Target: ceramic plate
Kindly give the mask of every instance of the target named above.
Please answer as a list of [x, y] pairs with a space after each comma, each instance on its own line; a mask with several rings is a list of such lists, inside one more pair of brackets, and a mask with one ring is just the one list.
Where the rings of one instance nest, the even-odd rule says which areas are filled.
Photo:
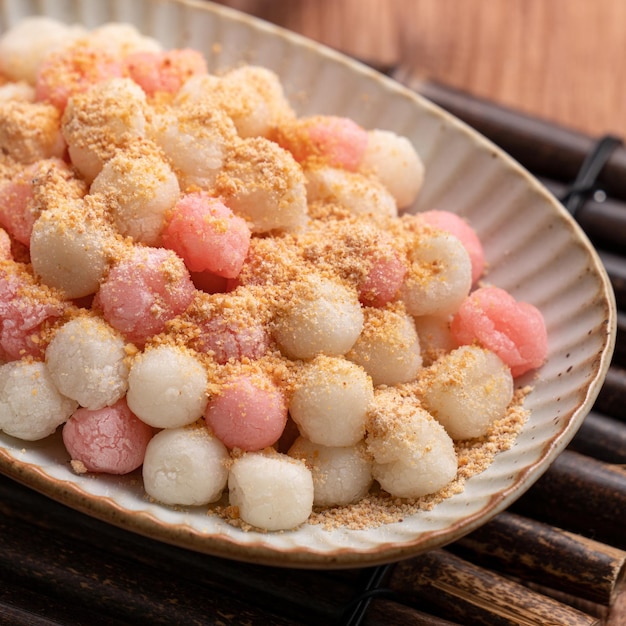
[[468, 218], [483, 240], [490, 269], [488, 281], [539, 307], [545, 317], [549, 336], [549, 359], [532, 381], [534, 388], [524, 403], [531, 415], [511, 449], [498, 455], [486, 471], [469, 479], [464, 490], [428, 511], [406, 517], [403, 521], [367, 530], [327, 529], [307, 524], [293, 531], [276, 533], [244, 532], [201, 510], [169, 509], [147, 501], [138, 478], [76, 476], [72, 471], [58, 435], [34, 444], [0, 436], [0, 470], [52, 498], [108, 522], [157, 539], [218, 556], [290, 567], [338, 567], [363, 566], [395, 560], [454, 541], [507, 507], [540, 476], [571, 439], [593, 403], [608, 368], [615, 338], [615, 303], [605, 271], [585, 235], [554, 198], [523, 169], [477, 133], [408, 90], [369, 69], [305, 39], [233, 11], [203, 3], [156, 0], [81, 1], [49, 0], [45, 3], [6, 0], [0, 3], [0, 26], [4, 30], [28, 14], [41, 12], [66, 22], [79, 22], [90, 28], [108, 21], [130, 22], [168, 47], [193, 47], [205, 53], [211, 69], [228, 68], [243, 62], [261, 64], [278, 72], [299, 114], [330, 113], [352, 117], [366, 128], [386, 128], [408, 137], [424, 159], [427, 173], [424, 187], [413, 211], [435, 208], [454, 211]]

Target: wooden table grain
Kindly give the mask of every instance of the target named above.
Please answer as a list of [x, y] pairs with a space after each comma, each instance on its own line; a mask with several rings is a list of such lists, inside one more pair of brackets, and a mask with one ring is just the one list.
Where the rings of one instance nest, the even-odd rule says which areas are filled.
[[626, 89], [626, 65], [622, 59], [626, 50], [626, 3], [621, 0], [287, 0], [222, 0], [222, 4], [238, 8], [301, 33], [361, 59], [386, 66], [409, 64], [426, 79], [435, 80], [501, 104], [594, 135], [609, 133], [626, 136], [626, 114], [624, 110], [624, 96]]

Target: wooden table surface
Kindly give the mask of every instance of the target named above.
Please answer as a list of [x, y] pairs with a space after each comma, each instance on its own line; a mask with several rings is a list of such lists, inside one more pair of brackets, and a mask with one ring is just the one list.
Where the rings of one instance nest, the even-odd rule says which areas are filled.
[[388, 66], [410, 64], [427, 79], [435, 80], [496, 102], [593, 135], [612, 133], [626, 138], [626, 112], [624, 108], [626, 65], [622, 57], [626, 51], [626, 2], [620, 0], [225, 0], [220, 3], [240, 9], [296, 31], [367, 61]]

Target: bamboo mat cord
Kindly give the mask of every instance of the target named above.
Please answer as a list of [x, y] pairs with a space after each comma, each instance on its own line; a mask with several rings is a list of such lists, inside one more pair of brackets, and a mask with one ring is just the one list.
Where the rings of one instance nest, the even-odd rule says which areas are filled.
[[599, 139], [586, 156], [576, 177], [573, 183], [561, 198], [561, 201], [572, 215], [576, 217], [579, 209], [590, 195], [594, 192], [598, 190], [598, 178], [615, 149], [622, 144], [621, 139], [611, 135], [605, 135]]
[[375, 597], [393, 595], [393, 591], [386, 587], [380, 587], [389, 576], [394, 564], [386, 564], [374, 568], [370, 575], [367, 577], [363, 591], [348, 603], [343, 611], [341, 620], [339, 626], [359, 626], [363, 621], [371, 601]]
[[[576, 219], [591, 241], [599, 248], [618, 253], [626, 249], [626, 203], [607, 196], [603, 189], [596, 189], [591, 195], [587, 195], [576, 210]], [[541, 178], [542, 183], [556, 198], [563, 198], [567, 190], [567, 184], [556, 180]]]

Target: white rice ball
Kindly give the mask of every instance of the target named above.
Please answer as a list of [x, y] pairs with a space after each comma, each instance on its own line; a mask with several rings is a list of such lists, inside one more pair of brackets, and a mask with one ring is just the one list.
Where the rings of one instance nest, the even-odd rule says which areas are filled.
[[216, 501], [220, 498], [228, 480], [228, 466], [230, 457], [224, 445], [208, 431], [204, 425], [198, 423], [187, 427], [162, 430], [151, 439], [147, 447], [142, 470], [145, 491], [150, 496], [163, 504], [197, 506]]
[[31, 84], [35, 83], [38, 69], [44, 56], [68, 44], [73, 40], [85, 34], [86, 30], [80, 26], [65, 24], [52, 18], [44, 16], [29, 16], [22, 19], [0, 38], [0, 69], [5, 76], [13, 81], [24, 80]]
[[35, 164], [39, 161], [54, 158], [62, 159], [66, 150], [66, 145], [59, 126], [59, 111], [53, 105], [39, 101], [33, 102], [22, 99], [5, 99], [0, 101], [0, 152], [3, 156], [25, 165]]
[[104, 194], [110, 202], [112, 215], [118, 230], [122, 235], [132, 237], [135, 241], [154, 246], [158, 246], [167, 211], [172, 208], [179, 199], [180, 189], [177, 177], [168, 164], [151, 142], [139, 142], [128, 149], [121, 149], [109, 160], [105, 163], [90, 187], [90, 194]]
[[292, 118], [294, 114], [289, 104], [278, 76], [270, 70], [258, 66], [246, 65], [232, 70], [221, 76], [207, 74], [192, 76], [178, 92], [175, 103], [200, 102], [209, 102], [224, 110], [233, 121], [240, 137], [268, 136], [274, 127], [285, 117]]
[[108, 268], [114, 243], [114, 234], [103, 220], [90, 213], [87, 204], [94, 197], [88, 197], [84, 200], [70, 200], [61, 207], [51, 208], [41, 213], [33, 226], [30, 242], [31, 262], [35, 273], [46, 285], [62, 290], [67, 298], [78, 298], [95, 293]]
[[216, 191], [233, 211], [248, 221], [253, 232], [261, 233], [275, 230], [296, 231], [305, 226], [308, 218], [308, 209], [304, 174], [292, 154], [274, 142], [262, 137], [235, 140], [223, 171], [216, 179]]
[[397, 208], [395, 199], [379, 181], [365, 176], [359, 173], [331, 167], [317, 167], [308, 169], [305, 173], [307, 180], [307, 195], [309, 202], [321, 201], [338, 205], [347, 210], [354, 215], [371, 215], [389, 217], [397, 217]]
[[112, 54], [122, 57], [137, 52], [158, 52], [163, 49], [162, 45], [155, 39], [144, 35], [135, 27], [131, 24], [122, 22], [109, 22], [95, 28], [89, 32], [89, 41], [90, 45], [103, 48]]
[[451, 333], [450, 326], [451, 316], [421, 316], [413, 318], [414, 323], [419, 339], [421, 352], [424, 364], [429, 365], [442, 355], [448, 353], [458, 346]]
[[19, 82], [6, 83], [0, 86], [0, 102], [11, 101], [34, 102], [35, 98], [35, 90], [33, 86], [23, 80]]
[[420, 381], [424, 405], [445, 428], [453, 439], [467, 439], [483, 436], [496, 420], [503, 417], [513, 397], [514, 385], [510, 370], [495, 354], [476, 345], [468, 345], [459, 348], [442, 357], [426, 370]]
[[[280, 78], [276, 73], [264, 67], [252, 65], [244, 65], [230, 71], [223, 76], [223, 80], [230, 87], [231, 93], [239, 94], [239, 102], [242, 102], [241, 94], [245, 91], [247, 96], [237, 114], [232, 116], [241, 137], [267, 136], [282, 119], [294, 117], [294, 113], [285, 94]], [[226, 108], [233, 103], [224, 102]]]
[[215, 97], [214, 94], [218, 92], [223, 82], [223, 77], [208, 73], [209, 74], [196, 74], [187, 79], [177, 92], [172, 103], [176, 106], [182, 106], [205, 103]]
[[363, 330], [350, 351], [346, 354], [346, 358], [361, 366], [372, 378], [374, 386], [383, 385], [392, 385], [409, 382], [415, 379], [422, 365], [421, 349], [412, 318], [399, 307], [391, 306], [381, 309], [366, 307]]
[[45, 363], [33, 361], [12, 361], [0, 367], [0, 429], [8, 435], [21, 439], [32, 441], [42, 439], [52, 434], [58, 426], [64, 423], [77, 408], [77, 402], [62, 395], [56, 388]]
[[62, 131], [68, 146], [68, 150], [72, 163], [89, 183], [97, 176], [105, 161], [111, 158], [116, 148], [122, 145], [132, 137], [144, 137], [147, 129], [146, 114], [146, 95], [140, 86], [129, 78], [113, 78], [95, 85], [85, 92], [76, 94], [69, 99], [62, 120]]
[[409, 140], [390, 131], [376, 129], [368, 132], [368, 143], [359, 167], [360, 171], [367, 173], [373, 173], [395, 199], [399, 208], [404, 208], [410, 205], [416, 198], [422, 186], [424, 178], [424, 165], [420, 157]]
[[130, 408], [142, 421], [156, 428], [174, 428], [193, 423], [203, 415], [208, 401], [207, 391], [208, 375], [202, 364], [193, 354], [174, 347], [161, 345], [147, 350], [136, 358], [132, 363], [128, 379], [127, 401]]
[[448, 233], [438, 232], [419, 237], [409, 253], [410, 266], [400, 291], [400, 296], [409, 314], [414, 316], [435, 315], [441, 316], [455, 313], [469, 292], [472, 284], [472, 271], [470, 257], [460, 240]]
[[298, 359], [310, 359], [320, 353], [331, 355], [342, 355], [350, 350], [360, 333], [363, 326], [363, 312], [355, 290], [351, 290], [340, 283], [317, 274], [310, 274], [294, 285], [290, 301], [275, 321], [274, 336], [282, 352], [288, 357]]
[[338, 447], [332, 447], [316, 444], [303, 437], [299, 437], [290, 448], [288, 453], [291, 457], [304, 460], [307, 465], [311, 470], [314, 484], [314, 506], [342, 506], [357, 502], [367, 495], [373, 481], [371, 467], [371, 461], [367, 454], [364, 442], [359, 442], [356, 446]]
[[367, 410], [373, 398], [373, 387], [371, 379], [361, 367], [340, 357], [332, 357], [320, 355], [311, 362], [304, 365], [289, 404], [290, 415], [303, 435], [313, 442], [330, 446], [349, 446], [355, 444], [364, 437]]
[[148, 134], [163, 150], [177, 174], [181, 188], [184, 189], [192, 185], [207, 189], [213, 187], [218, 172], [223, 168], [228, 152], [228, 146], [236, 139], [236, 131], [232, 122], [221, 110], [198, 106], [192, 107], [183, 107], [154, 115]]
[[445, 487], [456, 476], [457, 466], [457, 461], [448, 444], [442, 439], [432, 439], [432, 445], [434, 453], [440, 455], [437, 459], [431, 455], [427, 458], [399, 460], [388, 464], [374, 464], [372, 472], [374, 477], [384, 490], [396, 497], [407, 498], [417, 498], [434, 493]]
[[230, 505], [238, 507], [240, 518], [252, 526], [272, 531], [292, 529], [305, 522], [312, 512], [314, 496], [314, 486], [311, 472], [302, 461], [277, 453], [259, 453], [253, 452], [234, 459], [228, 478], [229, 498]]
[[126, 360], [125, 342], [119, 333], [102, 320], [96, 317], [82, 316], [65, 323], [56, 333], [46, 349], [45, 358], [52, 379], [61, 393], [75, 400], [83, 407], [95, 410], [114, 404], [126, 393], [128, 377], [128, 368]]
[[443, 488], [455, 477], [458, 467], [458, 463], [453, 441], [442, 426], [413, 399], [401, 396], [397, 390], [387, 389], [377, 393], [368, 423], [367, 447], [374, 460], [372, 468], [373, 475], [383, 489], [395, 497], [414, 498], [433, 493]]

